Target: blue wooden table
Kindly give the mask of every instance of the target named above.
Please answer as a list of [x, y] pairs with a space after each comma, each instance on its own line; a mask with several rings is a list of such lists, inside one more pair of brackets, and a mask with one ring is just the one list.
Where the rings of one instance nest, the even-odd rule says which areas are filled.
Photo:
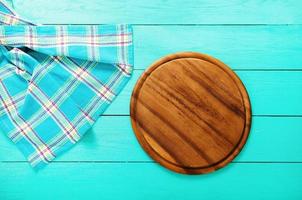
[[[126, 23], [134, 24], [135, 56], [135, 68], [133, 77], [121, 94], [78, 145], [39, 172], [35, 172], [16, 148], [2, 132], [0, 136], [0, 200], [15, 199], [131, 199], [266, 199], [302, 199], [302, 1], [298, 0], [279, 1], [263, 0], [231, 0], [227, 1], [209, 0], [191, 1], [171, 0], [133, 1], [114, 0], [110, 1], [87, 0], [13, 0], [14, 8], [24, 16], [44, 24], [81, 24]], [[241, 154], [228, 166], [212, 174], [195, 176], [180, 175], [167, 170], [152, 161], [141, 149], [132, 131], [129, 116], [129, 107], [130, 95], [136, 81], [145, 68], [158, 58], [178, 51], [196, 51], [212, 55], [229, 65], [240, 77], [246, 86], [252, 103], [253, 123], [249, 139]]]

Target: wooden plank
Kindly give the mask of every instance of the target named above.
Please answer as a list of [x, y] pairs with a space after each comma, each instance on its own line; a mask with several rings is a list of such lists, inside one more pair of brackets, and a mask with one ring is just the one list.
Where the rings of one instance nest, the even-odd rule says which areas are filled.
[[144, 199], [148, 200], [159, 199], [187, 199], [187, 200], [199, 198], [210, 199], [231, 199], [238, 200], [245, 199], [249, 200], [256, 199], [270, 199], [279, 200], [283, 199], [300, 200], [302, 196], [301, 190], [302, 186], [302, 164], [231, 164], [226, 167], [212, 174], [196, 176], [186, 176], [173, 173], [153, 163], [120, 164], [120, 163], [103, 164], [93, 163], [56, 163], [43, 170], [38, 173], [28, 167], [26, 163], [0, 163], [0, 199], [20, 199], [24, 200], [41, 198], [46, 199]]
[[301, 10], [302, 2], [298, 0], [280, 1], [265, 1], [261, 0], [251, 1], [233, 0], [227, 1], [217, 0], [209, 1], [197, 0], [184, 2], [180, 0], [168, 1], [163, 0], [143, 1], [137, 1], [133, 0], [125, 1], [102, 1], [92, 0], [88, 1], [78, 0], [54, 0], [50, 1], [36, 0], [14, 0], [14, 5], [17, 11], [28, 18], [33, 19], [41, 23], [88, 23], [119, 23], [152, 24], [221, 24], [288, 24], [301, 23], [302, 19]]
[[302, 69], [302, 25], [294, 26], [134, 26], [135, 69], [144, 69], [156, 60], [168, 54], [183, 51], [195, 51], [208, 54], [219, 59], [234, 69], [258, 69], [262, 70], [275, 69]]
[[[150, 162], [151, 160], [145, 153], [139, 145], [135, 137], [130, 124], [130, 118], [127, 116], [104, 116], [98, 120], [94, 126], [76, 146], [54, 161], [57, 162], [63, 162], [67, 161], [72, 162], [84, 161], [111, 162]], [[247, 143], [240, 154], [235, 160], [237, 162], [302, 162], [302, 148], [301, 143], [302, 137], [301, 133], [302, 127], [302, 117], [283, 117], [279, 118], [261, 117], [253, 117], [252, 122], [252, 129]], [[2, 133], [0, 133], [0, 161], [26, 161], [23, 156], [11, 141]]]
[[[252, 106], [252, 115], [302, 115], [302, 108], [301, 104], [302, 100], [302, 92], [300, 92], [302, 87], [302, 71], [289, 71], [285, 72], [281, 71], [236, 71], [246, 87], [249, 94]], [[105, 113], [106, 115], [111, 114], [118, 115], [122, 114], [128, 116], [129, 112], [130, 97], [136, 81], [142, 72], [141, 70], [135, 70], [133, 76], [127, 85]]]

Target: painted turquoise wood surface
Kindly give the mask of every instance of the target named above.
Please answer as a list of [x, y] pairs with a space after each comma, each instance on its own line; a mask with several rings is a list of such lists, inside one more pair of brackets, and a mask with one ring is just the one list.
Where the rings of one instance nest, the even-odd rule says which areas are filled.
[[119, 0], [105, 1], [92, 0], [88, 1], [82, 0], [53, 0], [49, 1], [37, 0], [13, 0], [16, 9], [28, 17], [44, 23], [93, 23], [97, 24], [102, 23], [121, 23], [144, 24], [294, 24], [301, 23], [302, 18], [301, 13], [302, 2], [298, 0], [275, 1], [267, 0], [230, 0], [226, 1], [220, 0], [194, 0], [190, 1], [176, 0], [154, 0], [150, 1], [144, 0], [139, 1], [135, 0], [131, 0], [123, 1]]
[[[0, 200], [13, 199], [164, 199], [302, 199], [302, 46], [302, 2], [298, 0], [280, 1], [250, 0], [211, 1], [207, 0], [188, 1], [184, 4], [180, 1], [161, 0], [149, 1], [140, 1], [54, 0], [50, 1], [36, 0], [13, 0], [14, 7], [23, 14], [41, 23], [67, 24], [134, 23], [135, 57], [135, 67], [134, 76], [121, 94], [78, 145], [38, 173], [32, 170], [16, 147], [1, 132], [0, 137]], [[250, 95], [253, 112], [253, 122], [250, 137], [243, 151], [230, 165], [212, 174], [197, 176], [186, 176], [173, 173], [164, 169], [150, 159], [139, 146], [132, 131], [129, 118], [129, 102], [132, 89], [139, 76], [147, 66], [160, 57], [177, 51], [197, 51], [210, 54], [220, 59], [233, 68], [245, 84]]]

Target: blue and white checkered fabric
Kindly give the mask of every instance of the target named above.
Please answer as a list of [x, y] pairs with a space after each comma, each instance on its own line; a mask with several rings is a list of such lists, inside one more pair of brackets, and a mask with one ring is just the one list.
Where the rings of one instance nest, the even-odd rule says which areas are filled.
[[133, 63], [132, 34], [131, 26], [125, 25], [35, 25], [27, 20], [21, 19], [8, 5], [0, 1], [0, 59], [0, 127], [19, 148], [35, 168], [40, 168], [71, 147], [83, 136], [110, 104], [126, 84], [131, 75]]

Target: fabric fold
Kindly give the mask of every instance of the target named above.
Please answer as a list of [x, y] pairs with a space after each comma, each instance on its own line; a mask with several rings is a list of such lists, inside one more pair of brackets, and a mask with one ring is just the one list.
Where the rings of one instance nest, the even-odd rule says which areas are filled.
[[[132, 45], [132, 31], [131, 26], [127, 25], [50, 25], [33, 26], [27, 25], [20, 25], [10, 26], [4, 25], [0, 27], [0, 45], [20, 48], [21, 47], [26, 47], [44, 54], [55, 56], [66, 56], [81, 59], [106, 63], [114, 63], [124, 65], [131, 65], [134, 63], [128, 63], [133, 59], [126, 57], [131, 54], [130, 52], [131, 48], [123, 48], [123, 47]], [[102, 56], [99, 55], [102, 51]]]
[[36, 25], [21, 18], [6, 4], [0, 1], [0, 29], [0, 127], [23, 153], [33, 167], [40, 168], [73, 146], [93, 125], [98, 118], [112, 102], [130, 79], [133, 66], [133, 52], [132, 29], [130, 25]]

